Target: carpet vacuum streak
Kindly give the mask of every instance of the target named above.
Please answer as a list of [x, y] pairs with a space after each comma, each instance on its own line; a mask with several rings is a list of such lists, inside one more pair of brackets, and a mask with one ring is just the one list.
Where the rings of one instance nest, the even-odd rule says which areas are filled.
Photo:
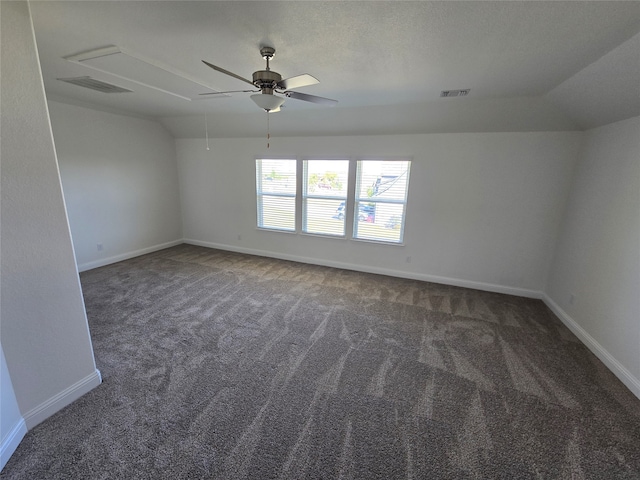
[[253, 256], [187, 245], [182, 245], [80, 274], [97, 363], [104, 383], [29, 432], [1, 474], [0, 479], [597, 479], [640, 479], [640, 401], [538, 300]]

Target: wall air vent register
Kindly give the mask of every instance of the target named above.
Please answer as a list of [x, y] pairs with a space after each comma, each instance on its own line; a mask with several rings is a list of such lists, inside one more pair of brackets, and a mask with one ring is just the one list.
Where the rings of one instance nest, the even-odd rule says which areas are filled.
[[92, 78], [89, 76], [80, 76], [82, 77], [62, 78], [58, 78], [57, 80], [94, 90], [104, 93], [129, 93], [133, 91], [131, 90], [108, 83]]
[[469, 94], [470, 90], [471, 89], [462, 89], [460, 90], [453, 90], [441, 91], [440, 97], [452, 97], [465, 96]]

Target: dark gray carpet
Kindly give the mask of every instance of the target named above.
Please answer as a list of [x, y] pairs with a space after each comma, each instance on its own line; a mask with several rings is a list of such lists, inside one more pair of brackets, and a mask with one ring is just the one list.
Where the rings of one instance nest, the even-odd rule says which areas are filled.
[[640, 479], [640, 403], [540, 301], [416, 281], [359, 273], [183, 245], [81, 274], [96, 359], [105, 383], [29, 432], [1, 475], [1, 479], [306, 479]]

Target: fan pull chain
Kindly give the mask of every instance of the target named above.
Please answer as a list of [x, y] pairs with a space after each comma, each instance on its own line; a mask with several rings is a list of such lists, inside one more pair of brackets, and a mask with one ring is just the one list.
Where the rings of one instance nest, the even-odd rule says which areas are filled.
[[269, 118], [269, 112], [268, 110], [266, 111], [267, 117], [267, 149], [271, 148], [270, 147], [270, 137]]
[[207, 115], [205, 111], [205, 127], [206, 145], [206, 150], [208, 151], [210, 150], [209, 143], [208, 132], [208, 128]]

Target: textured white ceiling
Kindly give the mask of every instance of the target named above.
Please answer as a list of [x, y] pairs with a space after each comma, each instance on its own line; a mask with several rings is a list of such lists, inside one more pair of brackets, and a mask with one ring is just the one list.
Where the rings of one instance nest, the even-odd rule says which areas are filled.
[[[84, 2], [30, 2], [48, 98], [145, 116], [158, 117], [178, 136], [200, 136], [203, 130], [195, 126], [206, 111], [212, 120], [212, 136], [249, 136], [262, 134], [264, 117], [246, 93], [191, 102], [64, 60], [63, 57], [112, 44], [166, 66], [214, 90], [237, 90], [249, 85], [203, 66], [201, 58], [250, 79], [252, 72], [265, 67], [258, 48], [264, 43], [277, 49], [271, 68], [286, 77], [309, 72], [322, 83], [302, 88], [301, 92], [338, 99], [338, 107], [325, 107], [289, 99], [283, 111], [271, 119], [282, 135], [397, 133], [451, 131], [569, 130], [593, 125], [593, 118], [603, 108], [602, 118], [615, 119], [618, 109], [615, 98], [584, 113], [573, 107], [567, 96], [557, 89], [555, 95], [544, 95], [576, 76], [577, 88], [590, 84], [591, 73], [587, 68], [640, 31], [640, 2], [521, 1], [417, 2], [378, 1], [338, 2], [216, 2], [94, 1]], [[61, 78], [87, 75], [134, 90], [127, 94], [104, 94], [56, 81]], [[440, 90], [471, 88], [469, 97], [440, 99]], [[606, 84], [608, 74], [600, 72], [598, 85]], [[618, 57], [610, 56], [609, 62], [616, 64]]]
[[639, 33], [550, 91], [547, 95], [548, 99], [559, 107], [583, 129], [591, 128], [634, 116], [640, 115], [640, 35]]

